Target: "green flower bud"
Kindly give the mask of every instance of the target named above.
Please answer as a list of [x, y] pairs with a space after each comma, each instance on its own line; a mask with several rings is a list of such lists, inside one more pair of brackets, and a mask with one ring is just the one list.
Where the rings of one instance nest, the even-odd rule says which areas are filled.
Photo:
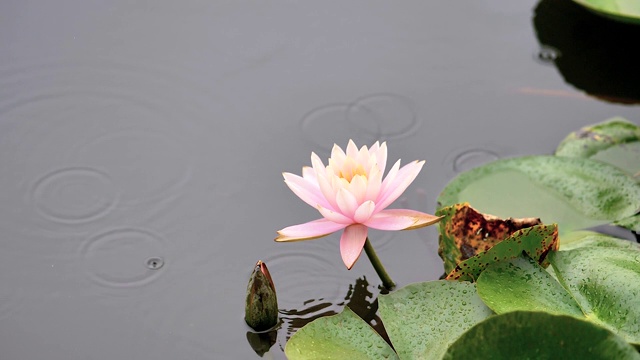
[[276, 291], [271, 277], [265, 263], [258, 261], [250, 277], [247, 289], [246, 303], [245, 308], [245, 320], [248, 325], [256, 331], [262, 331], [274, 327], [278, 321], [278, 309]]

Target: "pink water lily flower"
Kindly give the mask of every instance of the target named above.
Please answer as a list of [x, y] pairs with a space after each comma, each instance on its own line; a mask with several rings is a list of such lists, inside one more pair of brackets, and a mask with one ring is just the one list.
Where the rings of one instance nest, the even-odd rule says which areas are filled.
[[301, 199], [319, 211], [323, 218], [305, 223], [284, 228], [278, 232], [279, 236], [274, 240], [280, 242], [308, 240], [319, 238], [344, 229], [340, 241], [340, 250], [343, 262], [350, 270], [359, 258], [368, 235], [368, 228], [383, 230], [403, 230], [414, 229], [430, 225], [440, 221], [439, 217], [417, 211], [405, 209], [385, 209], [401, 195], [417, 176], [425, 161], [414, 161], [400, 168], [400, 159], [395, 163], [383, 180], [383, 175], [386, 166], [387, 154], [386, 143], [376, 142], [370, 149], [363, 145], [359, 150], [354, 142], [350, 139], [345, 153], [339, 146], [334, 145], [326, 167], [321, 160], [314, 152], [311, 156], [312, 167], [304, 167], [301, 176], [289, 173], [283, 173], [286, 185]]

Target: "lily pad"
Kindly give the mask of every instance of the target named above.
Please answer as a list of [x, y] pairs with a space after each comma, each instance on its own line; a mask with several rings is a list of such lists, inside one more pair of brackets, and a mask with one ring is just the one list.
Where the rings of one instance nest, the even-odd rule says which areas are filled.
[[[556, 156], [588, 158], [610, 164], [619, 168], [640, 183], [640, 127], [620, 117], [616, 117], [594, 125], [590, 125], [568, 135], [560, 144], [556, 150]], [[619, 226], [624, 227], [637, 233], [640, 232], [640, 216], [636, 215], [613, 222]]]
[[498, 314], [519, 310], [524, 311], [542, 311], [557, 315], [568, 315], [584, 319], [584, 315], [576, 302], [566, 290], [546, 271], [533, 260], [520, 257], [510, 261], [497, 263], [490, 266], [478, 277], [477, 284], [478, 294], [487, 305]]
[[442, 280], [412, 284], [398, 290], [388, 295], [380, 295], [379, 300], [379, 313], [390, 339], [400, 358], [405, 359], [440, 359], [445, 352], [448, 346], [452, 343], [465, 331], [492, 314], [491, 310], [486, 306], [478, 296], [474, 284], [463, 282], [454, 282]]
[[624, 118], [616, 117], [597, 124], [586, 126], [577, 131], [571, 133], [560, 143], [555, 152], [556, 156], [585, 158], [589, 158], [616, 145], [640, 141], [640, 127]]
[[576, 248], [593, 246], [598, 247], [612, 247], [640, 251], [640, 244], [630, 241], [591, 231], [575, 231], [562, 236], [560, 240], [560, 251], [571, 250]]
[[640, 3], [636, 0], [572, 0], [576, 3], [597, 14], [617, 21], [635, 24], [640, 24]]
[[467, 203], [463, 203], [441, 209], [436, 212], [437, 216], [444, 216], [438, 225], [440, 233], [438, 253], [444, 261], [445, 272], [450, 273], [458, 263], [489, 249], [499, 242], [509, 237], [514, 232], [523, 228], [541, 224], [540, 219], [536, 218], [512, 219], [514, 218], [502, 219], [492, 215], [479, 213]]
[[592, 159], [608, 163], [615, 166], [624, 171], [638, 181], [640, 181], [640, 141], [636, 141], [627, 143], [614, 145], [590, 157]]
[[611, 165], [589, 159], [549, 156], [528, 156], [499, 160], [463, 173], [450, 182], [441, 193], [438, 199], [439, 208], [457, 203], [468, 202], [481, 212], [503, 217], [540, 217], [544, 223], [557, 223], [563, 232], [609, 223], [630, 217], [640, 209], [640, 184], [619, 169]]
[[549, 252], [558, 248], [558, 234], [556, 224], [550, 225], [538, 225], [520, 230], [516, 231], [508, 238], [498, 243], [490, 249], [459, 263], [446, 277], [447, 280], [454, 280], [475, 281], [486, 268], [495, 263], [503, 261], [508, 261], [520, 257], [523, 253], [547, 267], [548, 263], [546, 257]]
[[347, 307], [339, 314], [320, 318], [313, 321], [301, 328], [290, 338], [285, 347], [285, 355], [291, 360], [332, 359], [398, 359], [397, 355], [389, 345], [375, 332], [373, 328]]
[[447, 351], [442, 359], [510, 359], [600, 359], [639, 360], [640, 356], [633, 347], [617, 336], [606, 329], [591, 323], [568, 316], [562, 315], [554, 315], [542, 312], [533, 312], [517, 311], [491, 317], [478, 324], [462, 335]]
[[636, 215], [631, 217], [616, 221], [616, 222], [613, 223], [618, 226], [623, 227], [636, 233], [636, 234], [640, 234], [640, 215]]
[[558, 251], [550, 255], [550, 261], [561, 284], [570, 292], [588, 319], [606, 327], [615, 332], [627, 341], [636, 344], [640, 344], [640, 251], [614, 247], [605, 247], [587, 246], [565, 251]]

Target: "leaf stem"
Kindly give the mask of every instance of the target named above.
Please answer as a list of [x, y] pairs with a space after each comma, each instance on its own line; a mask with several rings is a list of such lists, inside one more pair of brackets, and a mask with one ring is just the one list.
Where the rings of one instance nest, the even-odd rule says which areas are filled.
[[367, 237], [365, 242], [364, 249], [369, 259], [381, 280], [384, 287], [388, 290], [392, 290], [396, 285], [390, 277], [386, 271], [380, 260], [377, 255], [368, 237]]

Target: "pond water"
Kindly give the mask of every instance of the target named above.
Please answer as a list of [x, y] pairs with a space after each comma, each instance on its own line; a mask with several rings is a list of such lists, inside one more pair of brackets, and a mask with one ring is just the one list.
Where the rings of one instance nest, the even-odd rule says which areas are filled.
[[[0, 357], [4, 359], [258, 359], [248, 341], [257, 341], [243, 321], [245, 289], [256, 260], [265, 260], [276, 284], [283, 323], [276, 333], [261, 336], [275, 346], [263, 357], [280, 359], [287, 337], [310, 319], [336, 311], [349, 302], [375, 323], [375, 300], [381, 283], [365, 256], [349, 272], [340, 261], [337, 234], [319, 240], [288, 244], [274, 243], [277, 229], [318, 218], [318, 213], [296, 197], [282, 182], [282, 171], [299, 173], [313, 150], [326, 160], [333, 142], [345, 147], [351, 137], [360, 145], [387, 140], [390, 161], [428, 160], [422, 172], [395, 206], [433, 213], [438, 192], [458, 173], [491, 160], [525, 154], [550, 153], [569, 131], [619, 115], [637, 123], [640, 97], [637, 44], [640, 27], [610, 23], [564, 0], [374, 3], [362, 1], [321, 3], [206, 1], [57, 1], [9, 1], [0, 2]], [[437, 254], [437, 230], [433, 227], [414, 231], [371, 233], [371, 241], [398, 286], [438, 278], [444, 270]]]

